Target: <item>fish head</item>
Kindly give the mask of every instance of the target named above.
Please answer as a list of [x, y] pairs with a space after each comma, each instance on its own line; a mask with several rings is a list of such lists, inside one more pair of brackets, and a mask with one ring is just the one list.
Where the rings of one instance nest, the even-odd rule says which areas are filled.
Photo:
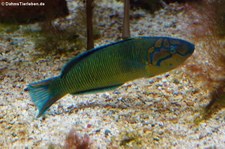
[[169, 71], [175, 68], [183, 63], [187, 58], [191, 56], [194, 51], [195, 47], [194, 44], [191, 43], [187, 41], [180, 39], [165, 37], [164, 38], [160, 38], [156, 41], [154, 46], [149, 48], [148, 51], [148, 63], [149, 68], [148, 68], [151, 73], [151, 74], [155, 75]]

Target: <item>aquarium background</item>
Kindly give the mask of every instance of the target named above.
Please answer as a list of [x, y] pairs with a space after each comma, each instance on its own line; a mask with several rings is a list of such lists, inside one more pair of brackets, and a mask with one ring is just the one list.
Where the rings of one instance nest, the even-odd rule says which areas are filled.
[[[182, 66], [174, 70], [152, 78], [143, 78], [128, 82], [115, 90], [106, 92], [80, 95], [67, 95], [51, 107], [44, 117], [36, 118], [36, 109], [30, 98], [29, 94], [24, 90], [29, 83], [49, 78], [59, 74], [64, 64], [71, 58], [86, 50], [86, 25], [85, 2], [73, 0], [66, 0], [67, 9], [61, 9], [60, 4], [50, 9], [51, 4], [47, 4], [43, 10], [36, 10], [41, 12], [42, 16], [33, 17], [37, 14], [31, 12], [30, 18], [23, 20], [19, 20], [16, 15], [11, 22], [7, 13], [10, 9], [16, 10], [16, 6], [0, 6], [0, 126], [0, 148], [7, 148], [139, 148], [223, 148], [225, 144], [225, 64], [225, 13], [224, 8], [225, 2], [221, 0], [215, 1], [208, 0], [188, 1], [165, 0], [160, 2], [155, 0], [147, 1], [131, 1], [130, 18], [130, 36], [165, 36], [181, 38], [189, 41], [195, 44], [195, 52]], [[93, 35], [95, 47], [117, 41], [122, 39], [123, 21], [123, 0], [95, 0], [93, 4]], [[52, 13], [54, 9], [58, 10], [56, 14]]]

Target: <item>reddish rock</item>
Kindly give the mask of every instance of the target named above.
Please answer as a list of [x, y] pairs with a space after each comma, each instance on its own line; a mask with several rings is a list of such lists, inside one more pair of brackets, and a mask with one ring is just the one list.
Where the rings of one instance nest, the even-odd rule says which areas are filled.
[[23, 23], [33, 23], [37, 21], [51, 20], [56, 18], [61, 17], [68, 15], [68, 11], [67, 4], [65, 0], [16, 0], [0, 0], [0, 23], [3, 22]]

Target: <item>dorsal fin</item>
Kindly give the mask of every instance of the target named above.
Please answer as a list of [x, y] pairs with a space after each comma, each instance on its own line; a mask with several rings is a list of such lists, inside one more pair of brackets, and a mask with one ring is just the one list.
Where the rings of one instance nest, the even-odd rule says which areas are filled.
[[66, 64], [62, 70], [60, 77], [62, 78], [66, 76], [66, 75], [70, 70], [72, 68], [83, 59], [87, 58], [87, 57], [96, 52], [103, 49], [113, 45], [116, 45], [124, 42], [130, 40], [134, 39], [132, 38], [128, 38], [130, 39], [123, 40], [109, 44], [98, 47], [85, 52], [73, 58]]

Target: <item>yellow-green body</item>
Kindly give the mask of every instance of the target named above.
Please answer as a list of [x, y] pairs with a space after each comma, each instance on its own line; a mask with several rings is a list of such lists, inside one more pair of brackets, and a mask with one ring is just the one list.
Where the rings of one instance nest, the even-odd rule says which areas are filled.
[[[192, 54], [194, 50], [194, 45], [184, 40], [166, 37], [143, 37], [139, 38], [133, 38], [121, 41], [104, 46], [93, 49], [72, 59], [71, 61], [66, 64], [60, 76], [39, 82], [30, 84], [28, 88], [33, 101], [39, 109], [39, 116], [53, 104], [57, 100], [68, 93], [75, 94], [97, 91], [114, 88], [119, 86], [128, 81], [144, 77], [151, 77], [170, 70], [178, 66]], [[46, 100], [41, 100], [40, 98], [44, 99]], [[36, 90], [36, 93], [33, 91]]]
[[[147, 50], [142, 47], [141, 44], [146, 44], [145, 41], [140, 42], [136, 43], [132, 43], [132, 41], [127, 41], [129, 42], [124, 43], [122, 48], [120, 44], [116, 44], [108, 47], [104, 49], [89, 55], [87, 58], [83, 59], [78, 62], [71, 68], [67, 74], [62, 75], [61, 79], [61, 85], [65, 87], [66, 92], [71, 93], [76, 93], [83, 92], [91, 90], [96, 90], [102, 88], [107, 88], [113, 86], [117, 86], [122, 84], [127, 81], [136, 79], [137, 78], [150, 76], [150, 71], [148, 74]], [[134, 49], [139, 46], [139, 49]], [[120, 49], [123, 48], [123, 50]]]

